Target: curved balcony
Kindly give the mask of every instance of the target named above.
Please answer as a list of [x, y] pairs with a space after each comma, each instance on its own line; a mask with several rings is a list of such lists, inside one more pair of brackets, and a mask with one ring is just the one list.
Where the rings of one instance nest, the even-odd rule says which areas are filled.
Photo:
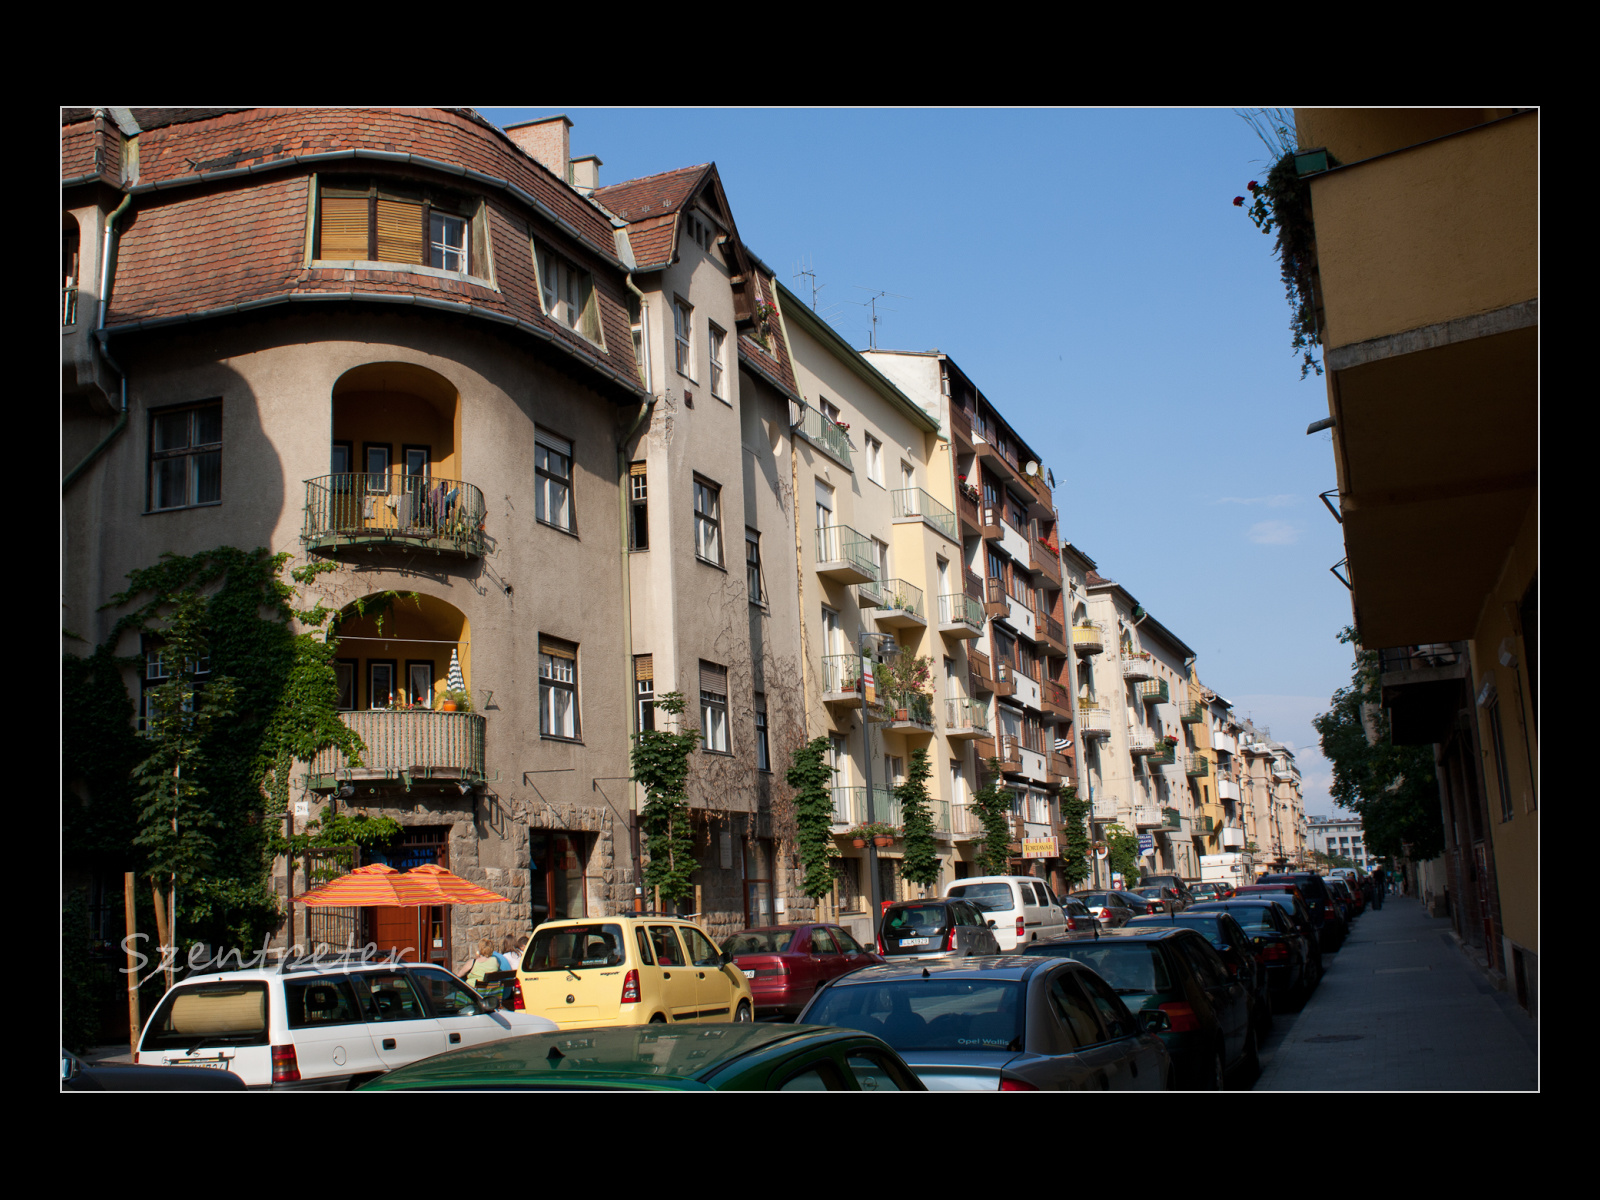
[[441, 779], [473, 784], [485, 780], [485, 741], [486, 719], [482, 714], [423, 710], [359, 710], [340, 712], [340, 719], [365, 743], [361, 766], [351, 767], [336, 749], [319, 750], [310, 763], [308, 787], [327, 792], [346, 780], [355, 783], [400, 781], [408, 789], [418, 779]]
[[329, 551], [356, 546], [375, 547], [393, 545], [480, 558], [485, 550], [486, 505], [478, 487], [461, 481], [389, 474], [343, 473], [306, 480], [305, 526], [301, 538], [308, 552]]
[[1147, 651], [1124, 655], [1122, 663], [1122, 671], [1124, 679], [1131, 682], [1151, 680], [1156, 679], [1153, 660]]
[[1092, 622], [1076, 624], [1072, 629], [1073, 650], [1081, 657], [1085, 657], [1102, 653], [1105, 648], [1105, 638], [1100, 626]]
[[1128, 738], [1128, 749], [1131, 756], [1149, 755], [1157, 753], [1158, 748], [1164, 749], [1166, 744], [1155, 736], [1152, 731], [1139, 727], [1129, 729]]
[[1111, 732], [1110, 713], [1107, 707], [1080, 700], [1078, 708], [1077, 719], [1079, 735], [1086, 740], [1104, 739], [1109, 738]]

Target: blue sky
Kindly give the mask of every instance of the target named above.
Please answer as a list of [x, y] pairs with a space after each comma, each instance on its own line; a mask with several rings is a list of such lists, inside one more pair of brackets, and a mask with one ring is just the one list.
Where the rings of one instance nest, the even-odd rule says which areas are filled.
[[571, 153], [599, 155], [601, 185], [714, 160], [743, 240], [798, 294], [811, 294], [796, 272], [809, 266], [821, 288], [817, 308], [854, 346], [868, 346], [870, 294], [881, 291], [877, 344], [884, 349], [945, 350], [1052, 468], [1064, 535], [1197, 651], [1201, 679], [1297, 750], [1309, 813], [1329, 813], [1328, 770], [1308, 721], [1350, 677], [1350, 654], [1335, 636], [1351, 619], [1349, 594], [1327, 569], [1344, 556], [1338, 526], [1316, 496], [1335, 484], [1330, 433], [1305, 435], [1306, 424], [1328, 415], [1324, 379], [1305, 379], [1290, 345], [1289, 312], [1270, 243], [1230, 201], [1267, 172], [1267, 151], [1248, 124], [1230, 109], [1046, 110], [755, 110], [479, 108], [499, 125], [564, 112], [572, 119]]

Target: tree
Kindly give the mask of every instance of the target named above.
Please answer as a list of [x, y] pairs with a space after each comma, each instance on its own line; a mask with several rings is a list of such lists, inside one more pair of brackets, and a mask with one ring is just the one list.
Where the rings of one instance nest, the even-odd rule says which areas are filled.
[[1008, 818], [1011, 812], [1012, 793], [1002, 787], [1003, 779], [998, 758], [992, 758], [985, 763], [988, 774], [985, 786], [973, 796], [972, 807], [977, 813], [984, 830], [984, 836], [979, 845], [978, 856], [980, 871], [986, 875], [999, 875], [1005, 873], [1009, 864], [1010, 827]]
[[1089, 805], [1087, 801], [1078, 797], [1075, 786], [1067, 786], [1062, 789], [1059, 800], [1064, 841], [1061, 853], [1062, 866], [1061, 875], [1066, 890], [1070, 891], [1088, 878], [1090, 871], [1089, 861], [1090, 843], [1087, 827]]
[[1334, 693], [1329, 710], [1313, 719], [1324, 755], [1333, 766], [1332, 798], [1341, 807], [1359, 814], [1370, 856], [1398, 858], [1404, 854], [1402, 843], [1410, 843], [1412, 860], [1423, 861], [1439, 856], [1445, 847], [1432, 746], [1393, 746], [1389, 726], [1380, 706], [1378, 653], [1356, 645], [1354, 628], [1347, 627], [1338, 634], [1340, 641], [1355, 646], [1351, 685]]
[[909, 882], [924, 887], [937, 882], [939, 870], [927, 784], [931, 771], [926, 749], [917, 749], [910, 757], [906, 777], [894, 790], [895, 798], [900, 802], [903, 826], [904, 855], [901, 874]]
[[1137, 835], [1114, 823], [1106, 828], [1106, 840], [1108, 848], [1108, 862], [1112, 872], [1120, 874], [1129, 885], [1135, 884], [1140, 876], [1138, 844]]
[[833, 885], [835, 848], [831, 831], [832, 811], [831, 780], [835, 770], [825, 762], [828, 746], [827, 738], [819, 737], [791, 751], [791, 767], [786, 774], [786, 781], [794, 792], [792, 803], [797, 844], [803, 871], [802, 887], [806, 895], [815, 900], [830, 893]]
[[[634, 780], [645, 788], [647, 799], [640, 818], [646, 834], [649, 860], [645, 870], [645, 885], [658, 888], [665, 899], [674, 903], [693, 896], [691, 878], [698, 865], [693, 853], [693, 840], [686, 787], [689, 770], [689, 757], [700, 737], [699, 731], [644, 730], [634, 735], [632, 761]], [[655, 701], [655, 707], [678, 719], [687, 707], [683, 694], [669, 691]]]

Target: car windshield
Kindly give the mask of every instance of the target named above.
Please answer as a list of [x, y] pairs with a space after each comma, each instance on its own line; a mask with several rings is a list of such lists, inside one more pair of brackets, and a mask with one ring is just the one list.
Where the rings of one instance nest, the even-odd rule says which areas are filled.
[[832, 988], [821, 993], [805, 1014], [807, 1024], [840, 1026], [873, 1033], [898, 1051], [939, 1050], [995, 1050], [1020, 1049], [1023, 1044], [1023, 984], [1014, 980], [924, 978], [920, 973], [909, 973], [904, 979]]
[[194, 1049], [213, 1046], [251, 1046], [268, 1044], [267, 1009], [268, 1001], [266, 984], [261, 982], [241, 981], [176, 988], [167, 994], [153, 1017], [141, 1044], [141, 1049]]
[[789, 950], [793, 942], [796, 930], [750, 930], [733, 935], [722, 944], [722, 949], [733, 956], [764, 954], [782, 954]]
[[1186, 912], [1185, 914], [1148, 915], [1135, 918], [1134, 924], [1159, 926], [1163, 922], [1170, 924], [1176, 923], [1184, 927], [1195, 928], [1214, 943], [1220, 945], [1227, 941], [1220, 928], [1220, 923], [1217, 917], [1195, 917]]
[[524, 959], [523, 970], [530, 972], [616, 966], [622, 964], [625, 956], [623, 931], [618, 924], [587, 924], [578, 926], [541, 927], [537, 929]]
[[1276, 929], [1266, 905], [1230, 905], [1224, 910], [1230, 915], [1246, 930]]
[[1032, 956], [1064, 957], [1086, 964], [1121, 994], [1165, 992], [1172, 990], [1163, 958], [1158, 947], [1144, 942], [1114, 941], [1108, 938], [1093, 942], [1032, 943], [1022, 953]]
[[1106, 895], [1102, 893], [1089, 894], [1078, 896], [1087, 906], [1100, 907], [1108, 903]]
[[989, 883], [958, 885], [950, 888], [949, 895], [970, 900], [982, 911], [987, 912], [1010, 911], [1014, 906], [1014, 898], [1010, 884], [995, 882]]

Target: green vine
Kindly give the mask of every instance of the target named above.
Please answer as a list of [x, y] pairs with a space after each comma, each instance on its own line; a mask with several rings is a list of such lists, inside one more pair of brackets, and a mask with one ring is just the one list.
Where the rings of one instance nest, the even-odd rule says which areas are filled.
[[978, 847], [978, 860], [983, 875], [1005, 874], [1009, 865], [1010, 821], [1012, 794], [1003, 787], [1003, 779], [998, 758], [990, 758], [985, 765], [988, 773], [985, 786], [973, 795], [972, 806], [977, 813], [984, 830], [984, 836]]
[[[363, 813], [348, 813], [328, 811], [309, 823], [305, 831], [290, 838], [279, 836], [275, 839], [274, 852], [298, 858], [314, 851], [350, 851], [337, 866], [330, 862], [313, 868], [311, 878], [313, 883], [324, 882], [336, 877], [352, 866], [354, 847], [387, 846], [402, 834], [404, 826], [391, 818]], [[339, 856], [318, 856], [335, 858]]]
[[1108, 847], [1108, 863], [1111, 871], [1122, 876], [1126, 886], [1133, 887], [1140, 877], [1138, 843], [1137, 835], [1116, 823], [1107, 826], [1105, 839]]
[[796, 830], [796, 842], [802, 865], [802, 891], [814, 900], [830, 894], [835, 877], [834, 861], [838, 852], [831, 833], [832, 811], [831, 781], [835, 770], [826, 763], [828, 744], [826, 737], [819, 737], [794, 750], [785, 779], [794, 792], [792, 803]]
[[1089, 864], [1090, 842], [1088, 831], [1089, 802], [1078, 797], [1075, 786], [1062, 787], [1059, 797], [1062, 830], [1064, 838], [1061, 856], [1062, 862], [1061, 874], [1065, 890], [1070, 891], [1089, 878]]
[[[635, 734], [632, 759], [633, 779], [645, 788], [647, 799], [641, 814], [649, 860], [645, 870], [645, 885], [657, 888], [664, 899], [673, 903], [692, 897], [694, 888], [690, 878], [699, 866], [694, 856], [690, 809], [686, 790], [690, 756], [699, 741], [700, 731], [678, 732], [647, 730]], [[683, 714], [687, 705], [681, 692], [667, 692], [654, 702], [656, 708], [676, 718]]]
[[934, 830], [927, 785], [931, 770], [926, 749], [917, 749], [911, 754], [905, 778], [895, 789], [894, 793], [901, 806], [903, 825], [904, 854], [901, 873], [908, 882], [925, 887], [937, 881], [939, 874], [939, 865], [934, 838]]

